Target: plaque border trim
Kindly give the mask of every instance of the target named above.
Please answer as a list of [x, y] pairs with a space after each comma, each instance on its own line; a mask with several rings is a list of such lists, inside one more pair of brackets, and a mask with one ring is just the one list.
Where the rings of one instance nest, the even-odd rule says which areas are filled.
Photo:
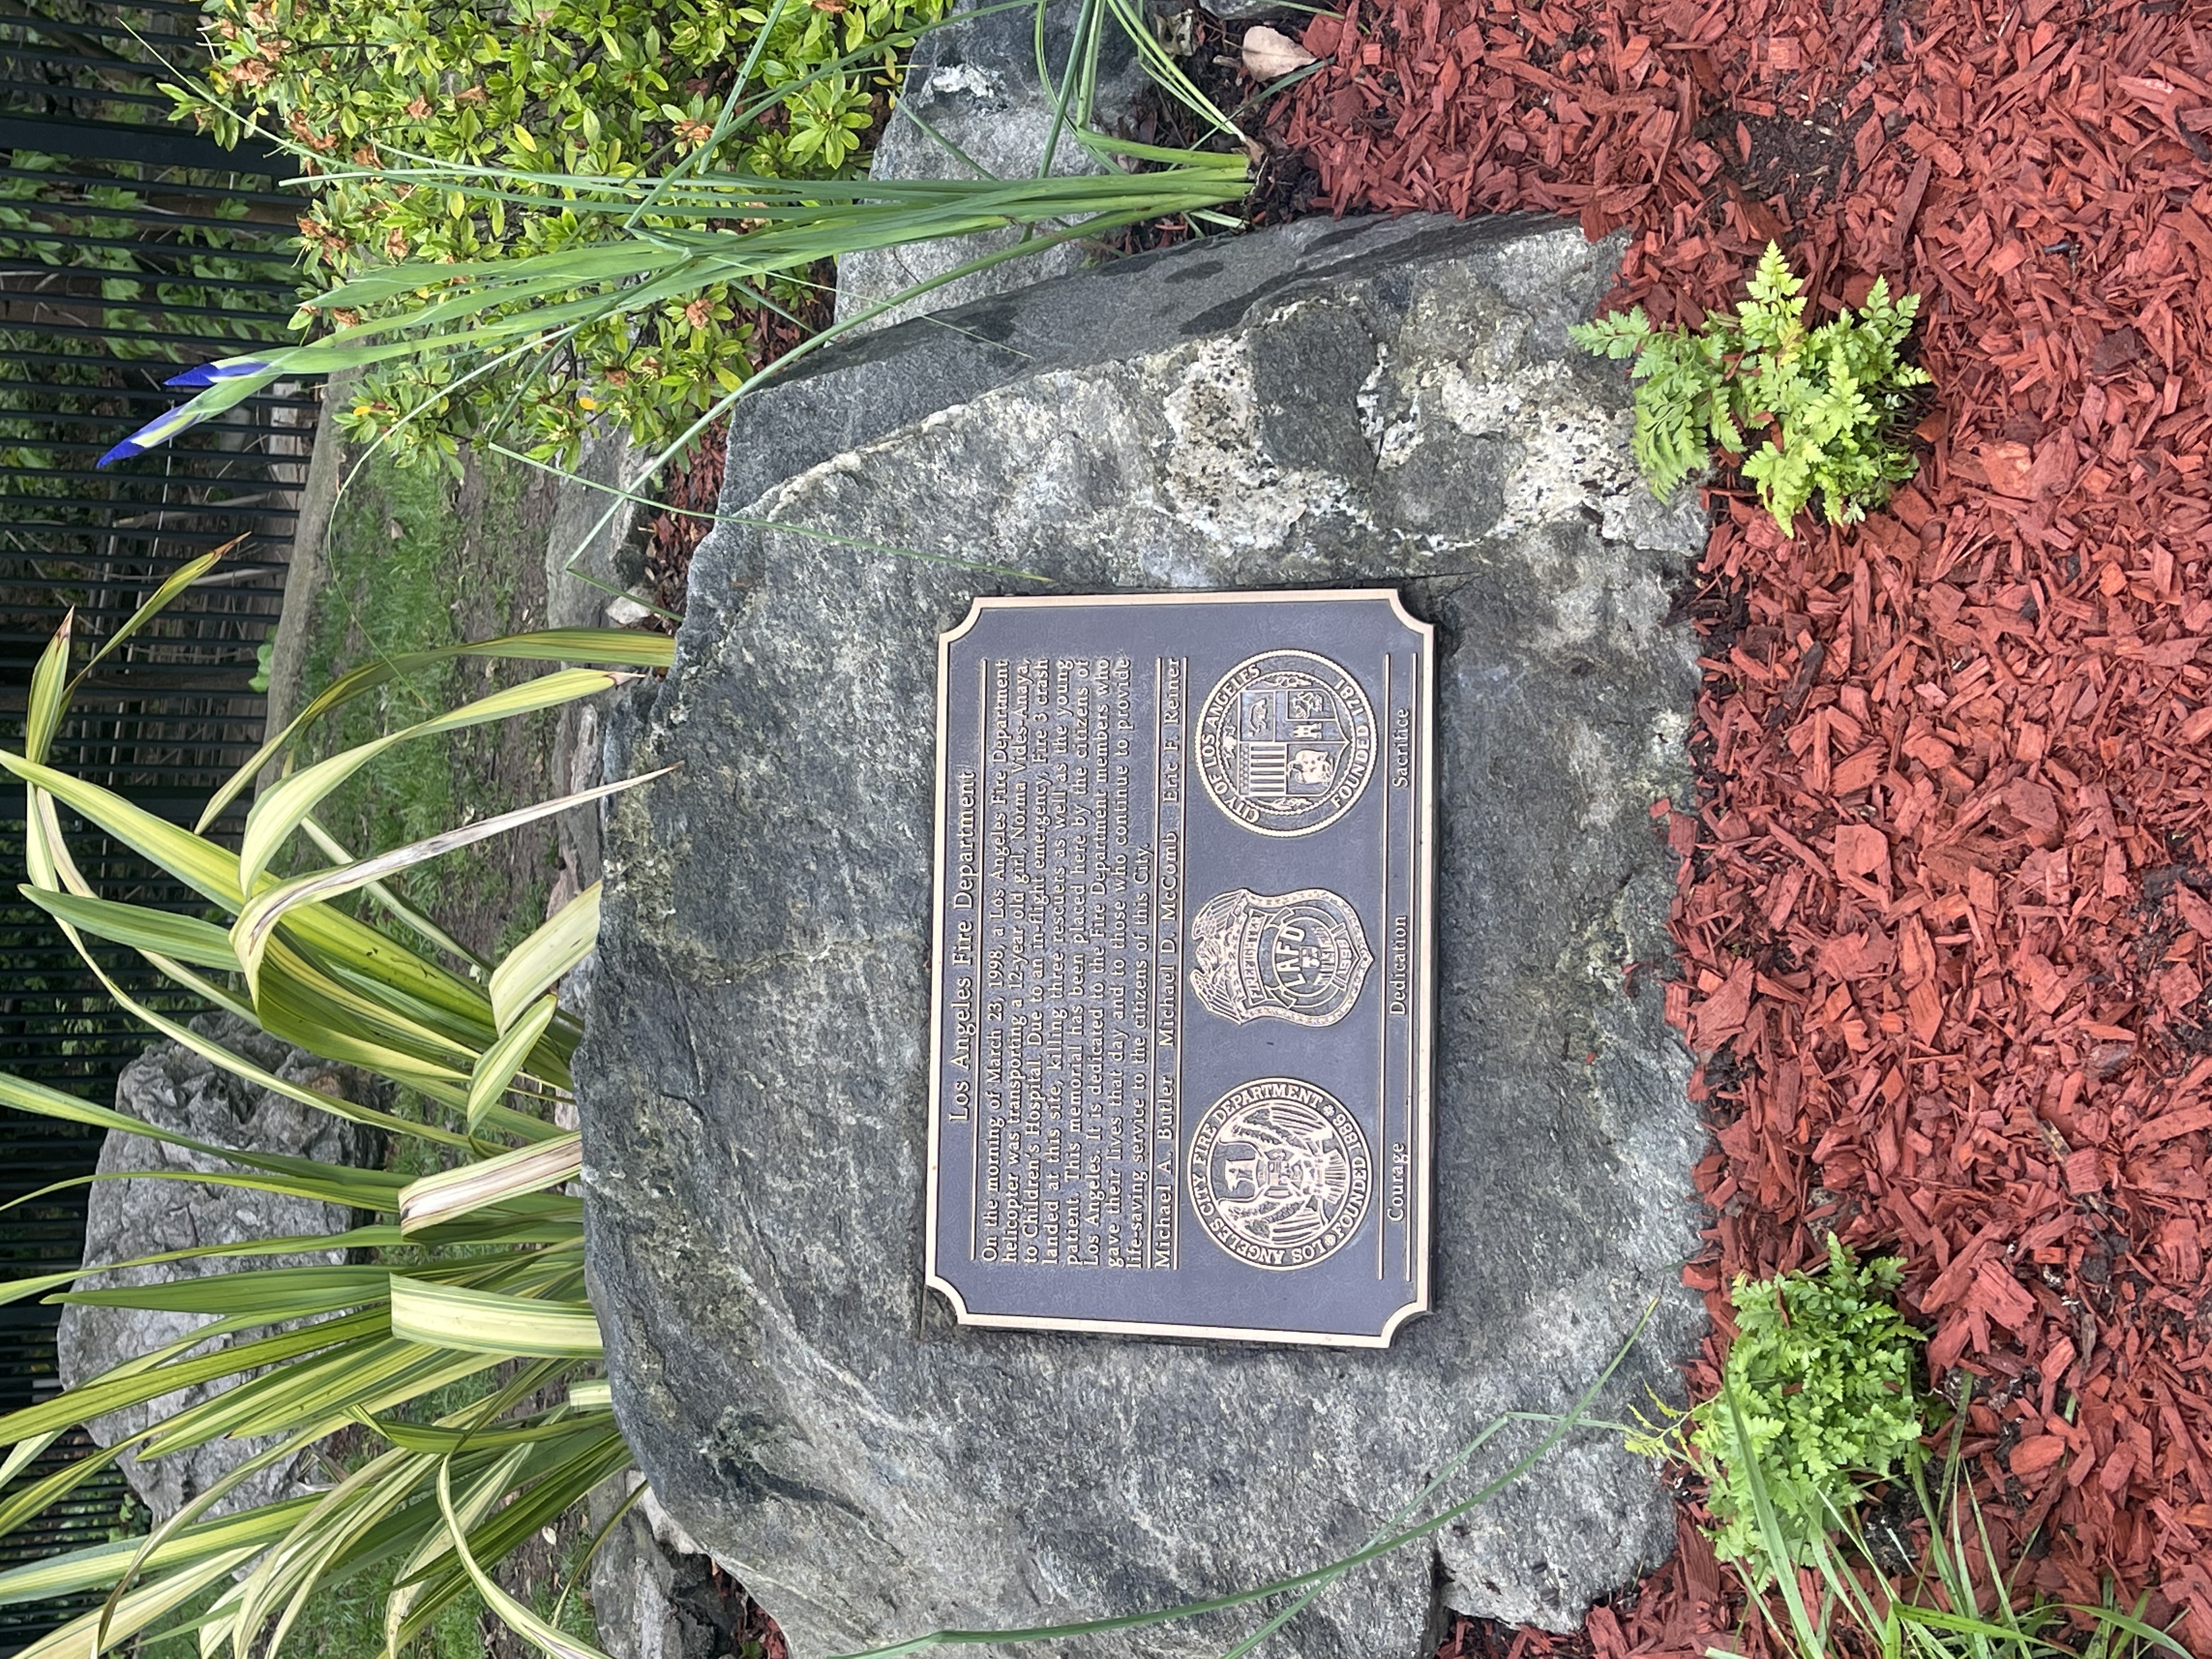
[[[1303, 1346], [1388, 1348], [1404, 1323], [1431, 1310], [1431, 1261], [1434, 1195], [1431, 1174], [1433, 978], [1435, 625], [1411, 615], [1395, 586], [1350, 588], [1182, 591], [1170, 589], [1089, 594], [975, 595], [963, 620], [939, 635], [933, 809], [930, 1018], [923, 1289], [943, 1295], [962, 1327], [1239, 1341]], [[1418, 958], [1426, 970], [1417, 1007], [1413, 1068], [1415, 1161], [1412, 1181], [1420, 1197], [1412, 1243], [1416, 1257], [1415, 1295], [1388, 1320], [1379, 1334], [1224, 1327], [1192, 1322], [1096, 1320], [971, 1312], [956, 1286], [937, 1273], [941, 1101], [947, 811], [950, 652], [990, 611], [1083, 607], [1136, 604], [1284, 604], [1319, 599], [1386, 600], [1399, 622], [1419, 637], [1423, 679], [1417, 694], [1419, 776], [1414, 805], [1424, 854], [1414, 893]]]

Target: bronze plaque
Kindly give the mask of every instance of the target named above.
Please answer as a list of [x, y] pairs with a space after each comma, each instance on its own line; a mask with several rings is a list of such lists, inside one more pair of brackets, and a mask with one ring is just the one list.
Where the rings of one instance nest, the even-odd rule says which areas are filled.
[[1385, 590], [981, 599], [941, 643], [927, 1276], [966, 1324], [1379, 1347], [1429, 1302], [1431, 632]]

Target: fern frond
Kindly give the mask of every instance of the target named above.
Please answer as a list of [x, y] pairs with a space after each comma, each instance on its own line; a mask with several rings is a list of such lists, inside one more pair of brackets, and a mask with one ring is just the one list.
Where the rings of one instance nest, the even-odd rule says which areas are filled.
[[1615, 313], [1587, 323], [1570, 324], [1567, 332], [1571, 342], [1583, 349], [1613, 359], [1631, 357], [1640, 352], [1652, 331], [1646, 314], [1640, 306], [1626, 313]]
[[[1919, 295], [1893, 301], [1887, 282], [1877, 277], [1862, 307], [1808, 331], [1804, 325], [1805, 289], [1775, 243], [1768, 243], [1734, 316], [1709, 312], [1700, 329], [1653, 325], [1641, 307], [1570, 326], [1569, 336], [1581, 348], [1613, 359], [1631, 358], [1637, 416], [1632, 452], [1648, 483], [1663, 500], [1707, 460], [1715, 447], [1741, 461], [1742, 472], [1786, 535], [1800, 511], [1815, 501], [1831, 522], [1854, 522], [1887, 501], [1892, 483], [1913, 476], [1917, 463], [1897, 435], [1913, 387], [1932, 383], [1927, 371], [1898, 358], [1919, 310]], [[1778, 423], [1780, 437], [1746, 457], [1745, 429]]]
[[1752, 301], [1771, 306], [1798, 295], [1802, 284], [1790, 270], [1777, 243], [1771, 240], [1763, 252], [1754, 272], [1747, 285]]

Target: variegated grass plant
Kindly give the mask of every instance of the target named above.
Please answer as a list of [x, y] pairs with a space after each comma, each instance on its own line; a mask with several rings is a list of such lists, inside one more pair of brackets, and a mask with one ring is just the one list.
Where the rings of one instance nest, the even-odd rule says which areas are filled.
[[[667, 637], [603, 628], [529, 633], [374, 661], [331, 684], [229, 780], [191, 830], [49, 764], [49, 749], [86, 674], [221, 556], [187, 564], [74, 675], [66, 622], [35, 667], [21, 753], [0, 750], [0, 763], [26, 789], [27, 896], [47, 911], [118, 1004], [151, 1027], [267, 1091], [430, 1146], [446, 1168], [423, 1177], [215, 1147], [27, 1080], [0, 1075], [0, 1102], [21, 1110], [164, 1141], [226, 1160], [234, 1171], [189, 1179], [318, 1200], [371, 1218], [343, 1231], [177, 1250], [111, 1267], [223, 1255], [234, 1269], [162, 1285], [78, 1291], [76, 1271], [9, 1282], [0, 1295], [208, 1315], [188, 1337], [0, 1419], [0, 1534], [19, 1527], [126, 1454], [156, 1459], [224, 1437], [267, 1443], [149, 1534], [0, 1572], [0, 1603], [108, 1591], [105, 1605], [32, 1644], [26, 1659], [85, 1659], [138, 1635], [195, 1624], [202, 1654], [272, 1652], [319, 1589], [373, 1570], [392, 1574], [385, 1635], [394, 1653], [466, 1591], [534, 1643], [568, 1659], [593, 1654], [495, 1583], [493, 1566], [629, 1460], [596, 1368], [600, 1335], [583, 1289], [580, 1200], [563, 1189], [580, 1168], [580, 1138], [549, 1121], [580, 1031], [556, 991], [595, 939], [599, 889], [580, 893], [496, 965], [477, 962], [384, 883], [398, 870], [643, 780], [574, 793], [367, 858], [353, 859], [316, 822], [316, 808], [344, 779], [394, 745], [584, 698], [672, 659]], [[326, 714], [398, 675], [456, 656], [542, 664], [546, 672], [417, 725], [288, 772], [253, 801], [237, 852], [202, 833], [271, 761], [284, 760]], [[426, 1104], [421, 1122], [288, 1081], [126, 990], [101, 959], [113, 949], [136, 953], [178, 988], [323, 1058], [392, 1079]], [[199, 894], [220, 921], [118, 902], [98, 894], [82, 875], [61, 828], [66, 815], [98, 827]], [[325, 1489], [219, 1517], [208, 1512], [256, 1470], [284, 1464], [349, 1426], [368, 1431], [374, 1455]], [[198, 1383], [222, 1390], [43, 1479], [16, 1480], [70, 1427]], [[254, 1267], [253, 1258], [320, 1250], [395, 1254], [383, 1265]], [[440, 1416], [427, 1407], [438, 1391], [472, 1381], [485, 1398]], [[385, 914], [380, 928], [333, 902], [351, 892]], [[286, 875], [300, 840], [322, 867]]]

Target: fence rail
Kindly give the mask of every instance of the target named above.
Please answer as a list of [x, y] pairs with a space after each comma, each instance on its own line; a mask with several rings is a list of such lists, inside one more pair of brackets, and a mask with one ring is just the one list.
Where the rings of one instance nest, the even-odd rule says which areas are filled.
[[[245, 534], [220, 571], [111, 657], [84, 690], [52, 748], [54, 763], [172, 818], [186, 819], [263, 738], [262, 649], [275, 628], [318, 404], [303, 388], [280, 386], [151, 455], [102, 471], [94, 462], [179, 396], [161, 383], [180, 368], [288, 338], [296, 197], [275, 187], [289, 169], [265, 151], [230, 151], [171, 121], [155, 75], [198, 56], [197, 0], [8, 0], [0, 14], [0, 734], [18, 740], [32, 667], [65, 615], [80, 641], [106, 640], [184, 561]], [[88, 1097], [107, 1098], [148, 1033], [117, 1007], [40, 911], [0, 903], [0, 1068]], [[0, 1109], [0, 1202], [91, 1172], [100, 1137], [83, 1129]], [[128, 1487], [111, 1468], [0, 1544], [0, 1568], [107, 1539], [128, 1524]], [[0, 1280], [76, 1265], [84, 1247], [84, 1188], [75, 1186], [0, 1217]], [[54, 1307], [0, 1307], [0, 1412], [58, 1389]], [[81, 866], [103, 895], [198, 913], [204, 902], [85, 824], [64, 824]], [[33, 1603], [0, 1608], [0, 1659], [91, 1604]], [[0, 790], [0, 892], [11, 892], [23, 866], [22, 799]], [[18, 1480], [34, 1480], [97, 1449], [81, 1432], [56, 1443]], [[131, 994], [178, 1003], [146, 966], [102, 961]]]

